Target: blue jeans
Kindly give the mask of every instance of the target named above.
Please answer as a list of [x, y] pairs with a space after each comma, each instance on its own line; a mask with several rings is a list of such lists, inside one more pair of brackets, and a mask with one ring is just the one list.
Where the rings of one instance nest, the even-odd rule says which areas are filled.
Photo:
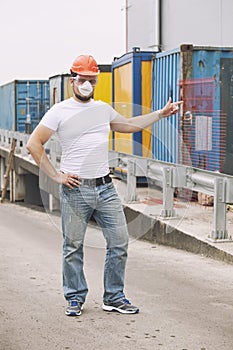
[[121, 202], [119, 197], [112, 182], [95, 187], [81, 185], [71, 190], [66, 185], [61, 185], [60, 190], [63, 238], [63, 281], [64, 295], [67, 300], [77, 299], [84, 304], [88, 290], [83, 268], [83, 246], [85, 234], [89, 220], [93, 216], [98, 224], [101, 228], [106, 241], [106, 256], [104, 272], [104, 289], [103, 302], [109, 302], [116, 301], [125, 297], [124, 292], [124, 285], [125, 267], [127, 258], [128, 240], [128, 233], [127, 226]]

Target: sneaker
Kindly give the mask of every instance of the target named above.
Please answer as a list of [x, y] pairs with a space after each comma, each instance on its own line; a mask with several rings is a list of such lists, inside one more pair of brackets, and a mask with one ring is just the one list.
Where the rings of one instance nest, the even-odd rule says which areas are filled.
[[135, 314], [139, 312], [139, 308], [135, 306], [131, 305], [132, 304], [128, 300], [124, 298], [124, 299], [114, 302], [104, 303], [102, 307], [104, 311], [116, 311], [125, 314]]
[[82, 309], [83, 311], [83, 303], [82, 303], [77, 300], [71, 300], [67, 302], [69, 303], [68, 304], [65, 314], [68, 316], [80, 316], [81, 314]]

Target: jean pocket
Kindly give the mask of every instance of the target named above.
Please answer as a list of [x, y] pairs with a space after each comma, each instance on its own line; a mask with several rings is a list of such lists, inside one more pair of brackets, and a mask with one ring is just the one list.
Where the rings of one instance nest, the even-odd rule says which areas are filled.
[[109, 182], [111, 183], [107, 183], [106, 185], [108, 189], [114, 188], [114, 186], [113, 182]]
[[75, 187], [72, 189], [71, 189], [67, 186], [63, 184], [62, 184], [60, 188], [60, 194], [62, 194], [71, 196], [76, 194], [80, 191], [79, 187]]

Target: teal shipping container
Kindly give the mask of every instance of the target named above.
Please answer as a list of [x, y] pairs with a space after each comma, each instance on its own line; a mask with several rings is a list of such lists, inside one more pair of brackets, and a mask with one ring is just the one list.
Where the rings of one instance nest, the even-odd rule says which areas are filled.
[[10, 130], [29, 133], [29, 132], [33, 131], [49, 107], [49, 84], [48, 80], [15, 80], [11, 82], [0, 86], [0, 128]]
[[175, 50], [155, 54], [152, 82], [153, 89], [152, 106], [153, 110], [159, 109], [165, 104], [167, 99], [171, 96], [173, 101], [181, 99], [184, 101], [183, 107], [178, 115], [164, 119], [153, 125], [152, 148], [153, 158], [174, 163], [185, 164], [212, 171], [217, 171], [233, 175], [233, 139], [231, 135], [233, 128], [233, 47], [203, 47], [184, 44]]

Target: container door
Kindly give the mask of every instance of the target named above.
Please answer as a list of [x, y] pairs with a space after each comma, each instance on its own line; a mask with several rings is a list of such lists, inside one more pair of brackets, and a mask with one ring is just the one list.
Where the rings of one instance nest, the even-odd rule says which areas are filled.
[[47, 81], [18, 81], [16, 84], [16, 131], [29, 133], [34, 130], [37, 125], [48, 108], [49, 100], [48, 85]]

